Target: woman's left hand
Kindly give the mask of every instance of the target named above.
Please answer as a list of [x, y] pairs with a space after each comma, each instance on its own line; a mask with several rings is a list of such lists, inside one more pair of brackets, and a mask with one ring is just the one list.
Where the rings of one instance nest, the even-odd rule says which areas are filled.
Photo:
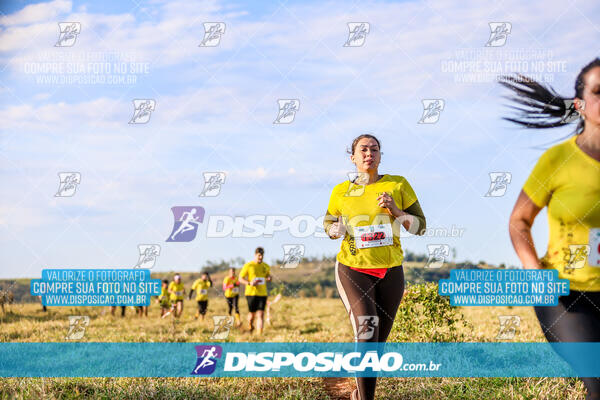
[[377, 197], [378, 205], [383, 208], [384, 208], [393, 216], [398, 216], [402, 212], [401, 211], [397, 206], [391, 195], [387, 193], [383, 193], [383, 194]]

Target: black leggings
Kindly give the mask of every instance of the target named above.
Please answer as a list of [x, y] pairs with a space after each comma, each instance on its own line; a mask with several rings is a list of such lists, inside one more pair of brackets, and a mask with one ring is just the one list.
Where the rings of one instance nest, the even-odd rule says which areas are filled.
[[[342, 301], [349, 315], [354, 332], [356, 342], [385, 342], [392, 328], [397, 310], [402, 298], [405, 286], [403, 269], [401, 265], [389, 269], [384, 277], [380, 278], [354, 270], [343, 264], [336, 262], [335, 272], [336, 280], [336, 285]], [[377, 377], [355, 377], [361, 400], [374, 400]], [[377, 316], [379, 321], [373, 320], [372, 316]], [[369, 325], [372, 329], [363, 329]]]
[[[552, 307], [534, 307], [536, 315], [544, 334], [549, 342], [600, 342], [600, 292], [583, 292], [571, 290], [569, 295], [559, 297], [559, 305]], [[587, 390], [586, 399], [600, 399], [600, 378], [594, 377], [583, 377], [582, 380]], [[575, 360], [570, 360], [569, 354], [559, 353], [561, 357], [571, 364]]]
[[228, 306], [228, 314], [231, 315], [233, 307], [234, 309], [235, 307], [235, 313], [238, 314], [239, 314], [238, 302], [239, 294], [238, 296], [228, 297], [226, 297], [227, 302]]

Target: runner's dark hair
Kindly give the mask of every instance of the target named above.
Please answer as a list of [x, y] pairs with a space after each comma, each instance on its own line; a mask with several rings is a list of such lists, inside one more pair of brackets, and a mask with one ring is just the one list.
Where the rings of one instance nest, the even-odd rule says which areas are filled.
[[[569, 112], [566, 100], [571, 100], [575, 98], [582, 99], [585, 85], [585, 76], [592, 68], [600, 67], [600, 58], [596, 58], [582, 68], [575, 81], [575, 97], [564, 97], [560, 95], [549, 85], [543, 85], [530, 78], [520, 74], [513, 76], [502, 76], [497, 80], [500, 84], [514, 92], [513, 96], [504, 96], [510, 100], [518, 104], [518, 106], [508, 106], [518, 111], [516, 117], [503, 117], [503, 119], [520, 125], [527, 128], [545, 129], [563, 126], [569, 123], [565, 118]], [[579, 134], [583, 132], [586, 122], [580, 117], [574, 134]]]
[[377, 143], [379, 147], [379, 149], [381, 149], [381, 145], [379, 140], [373, 135], [369, 134], [361, 134], [354, 139], [351, 146], [351, 149], [348, 149], [347, 152], [352, 155], [354, 154], [356, 146], [359, 141], [364, 138], [374, 139]]

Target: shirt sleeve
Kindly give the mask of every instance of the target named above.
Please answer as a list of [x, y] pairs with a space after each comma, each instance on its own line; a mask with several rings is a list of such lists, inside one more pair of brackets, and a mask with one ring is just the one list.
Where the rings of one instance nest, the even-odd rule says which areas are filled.
[[417, 197], [413, 189], [406, 179], [402, 178], [398, 185], [396, 193], [401, 198], [395, 198], [396, 202], [400, 206], [402, 210], [405, 210], [417, 201]]
[[247, 276], [248, 272], [248, 263], [247, 263], [242, 267], [242, 271], [241, 269], [239, 276], [242, 278], [246, 276]]
[[327, 209], [326, 214], [323, 220], [323, 226], [326, 233], [328, 228], [332, 223], [337, 222], [338, 218], [341, 214], [339, 207], [338, 194], [336, 189], [337, 185], [332, 191]]
[[267, 264], [265, 264], [265, 269], [266, 273], [265, 277], [269, 276], [270, 274], [270, 266]]
[[539, 159], [533, 169], [525, 183], [522, 189], [527, 195], [538, 207], [542, 208], [548, 204], [553, 190], [553, 177], [555, 170], [559, 166], [553, 167], [551, 157], [547, 150]]
[[196, 282], [195, 280], [191, 288], [192, 291], [197, 289], [198, 283], [197, 279]]

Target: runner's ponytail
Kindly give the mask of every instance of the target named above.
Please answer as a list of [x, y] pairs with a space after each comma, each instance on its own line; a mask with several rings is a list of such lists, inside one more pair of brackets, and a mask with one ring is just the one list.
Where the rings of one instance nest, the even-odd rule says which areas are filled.
[[[527, 77], [520, 74], [516, 76], [501, 76], [498, 82], [505, 87], [513, 91], [515, 95], [506, 97], [519, 105], [517, 106], [508, 106], [518, 111], [516, 117], [504, 117], [502, 118], [527, 128], [534, 128], [543, 129], [563, 126], [571, 122], [571, 113], [575, 111], [569, 107], [573, 98], [583, 99], [584, 79], [587, 72], [593, 68], [600, 66], [600, 58], [596, 58], [584, 67], [577, 76], [575, 84], [575, 97], [561, 97], [550, 85], [545, 86]], [[580, 115], [575, 133], [580, 134], [584, 130], [585, 120]]]

